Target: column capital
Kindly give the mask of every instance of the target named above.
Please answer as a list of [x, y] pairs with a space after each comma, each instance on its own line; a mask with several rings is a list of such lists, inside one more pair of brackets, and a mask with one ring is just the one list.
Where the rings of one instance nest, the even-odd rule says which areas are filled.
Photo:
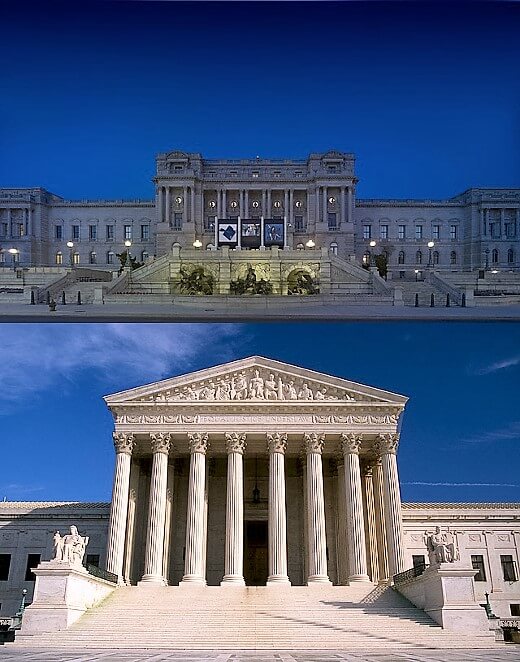
[[150, 437], [152, 452], [154, 454], [159, 453], [163, 453], [168, 455], [171, 447], [171, 433], [151, 433]]
[[242, 455], [244, 454], [246, 446], [246, 433], [225, 433], [226, 447], [227, 453], [239, 453]]
[[208, 433], [188, 433], [188, 442], [191, 454], [198, 453], [205, 455], [207, 451], [209, 444], [208, 437]]
[[269, 434], [268, 432], [267, 437], [267, 447], [270, 454], [274, 453], [278, 453], [285, 454], [287, 446], [287, 433], [275, 433]]
[[304, 433], [303, 440], [304, 447], [307, 454], [312, 453], [322, 454], [323, 447], [325, 440], [325, 434], [321, 433]]
[[396, 454], [399, 441], [399, 434], [395, 433], [395, 434], [380, 434], [373, 444], [373, 449], [375, 453], [379, 456], [387, 454]]
[[359, 454], [359, 450], [363, 437], [362, 435], [351, 433], [342, 433], [340, 439], [341, 449], [344, 455], [349, 454]]
[[134, 447], [135, 439], [133, 434], [129, 433], [117, 432], [112, 433], [115, 450], [117, 454], [126, 454], [131, 455]]

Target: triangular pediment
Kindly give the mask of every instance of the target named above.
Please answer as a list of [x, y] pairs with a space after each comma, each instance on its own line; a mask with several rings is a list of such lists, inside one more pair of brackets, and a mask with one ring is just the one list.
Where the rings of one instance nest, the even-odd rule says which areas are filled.
[[217, 403], [252, 403], [265, 402], [310, 403], [368, 403], [404, 406], [407, 400], [404, 396], [304, 368], [257, 356], [247, 358], [156, 382], [105, 397], [108, 406], [141, 404], [146, 403], [187, 403], [194, 402]]

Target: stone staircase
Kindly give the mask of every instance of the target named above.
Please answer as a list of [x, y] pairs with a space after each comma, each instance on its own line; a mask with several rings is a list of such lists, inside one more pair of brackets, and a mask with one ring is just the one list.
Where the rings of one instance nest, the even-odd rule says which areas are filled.
[[304, 650], [353, 650], [422, 648], [443, 649], [466, 648], [490, 648], [495, 645], [487, 632], [479, 636], [467, 636], [444, 631], [424, 613], [391, 588], [366, 584], [358, 586], [330, 587], [326, 586], [306, 587], [125, 587], [117, 589], [101, 604], [87, 612], [79, 621], [66, 630], [48, 635], [18, 635], [12, 647], [61, 650], [102, 649], [239, 650], [283, 649]]
[[[400, 287], [403, 291], [403, 299], [406, 306], [414, 306], [416, 292], [419, 296], [419, 307], [430, 307], [431, 298], [431, 294], [434, 293], [434, 299], [435, 307], [445, 307], [446, 303], [446, 294], [437, 289], [432, 283], [425, 281], [416, 281], [398, 280], [394, 282], [395, 287]], [[451, 306], [457, 306], [452, 297], [450, 303]]]

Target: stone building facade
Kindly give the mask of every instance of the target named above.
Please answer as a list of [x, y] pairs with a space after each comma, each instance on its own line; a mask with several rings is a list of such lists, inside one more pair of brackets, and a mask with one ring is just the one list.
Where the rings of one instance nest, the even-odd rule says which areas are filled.
[[488, 591], [494, 612], [501, 616], [518, 615], [520, 600], [518, 565], [520, 558], [520, 504], [401, 504], [397, 460], [401, 420], [407, 397], [260, 357], [248, 358], [105, 397], [116, 423], [113, 437], [116, 457], [111, 504], [49, 503], [0, 503], [0, 602], [3, 616], [15, 612], [22, 588], [33, 589], [31, 570], [41, 559], [51, 559], [53, 532], [74, 525], [90, 538], [87, 562], [106, 568], [124, 583], [166, 585], [287, 585], [385, 583], [404, 570], [428, 562], [425, 534], [440, 526], [455, 536], [462, 562], [479, 570], [474, 582], [479, 601]]
[[173, 245], [189, 248], [200, 243], [201, 250], [215, 248], [215, 219], [256, 220], [260, 218], [286, 222], [286, 248], [306, 250], [325, 249], [347, 261], [368, 262], [371, 255], [385, 253], [391, 270], [405, 276], [430, 266], [442, 271], [466, 271], [488, 268], [515, 270], [520, 267], [520, 189], [473, 188], [447, 200], [403, 200], [359, 199], [356, 194], [355, 158], [353, 154], [334, 151], [311, 155], [303, 160], [252, 159], [248, 160], [209, 160], [200, 154], [175, 151], [156, 155], [155, 200], [66, 200], [41, 188], [0, 189], [0, 261], [9, 266], [17, 261], [20, 266], [87, 265], [116, 270], [120, 264], [116, 255], [126, 250], [124, 241], [131, 241], [131, 254], [142, 262], [168, 253]]

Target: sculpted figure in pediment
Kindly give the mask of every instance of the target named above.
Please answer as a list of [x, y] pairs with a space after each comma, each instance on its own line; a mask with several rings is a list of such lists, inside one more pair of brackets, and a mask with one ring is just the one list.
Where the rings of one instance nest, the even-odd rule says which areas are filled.
[[311, 389], [309, 387], [307, 383], [304, 383], [298, 394], [298, 399], [303, 400], [312, 400], [313, 398], [313, 393]]
[[260, 377], [258, 370], [255, 370], [254, 375], [250, 381], [249, 390], [249, 394], [252, 399], [264, 399], [264, 381], [262, 377]]
[[286, 387], [286, 392], [287, 398], [285, 399], [292, 400], [297, 400], [298, 396], [297, 391], [294, 385], [294, 381], [293, 383], [292, 379]]
[[264, 385], [265, 389], [265, 400], [278, 400], [278, 386], [274, 375], [270, 374], [268, 379], [266, 380]]
[[240, 372], [236, 378], [234, 386], [234, 394], [236, 396], [231, 399], [242, 400], [246, 400], [248, 396], [248, 384], [244, 372]]

